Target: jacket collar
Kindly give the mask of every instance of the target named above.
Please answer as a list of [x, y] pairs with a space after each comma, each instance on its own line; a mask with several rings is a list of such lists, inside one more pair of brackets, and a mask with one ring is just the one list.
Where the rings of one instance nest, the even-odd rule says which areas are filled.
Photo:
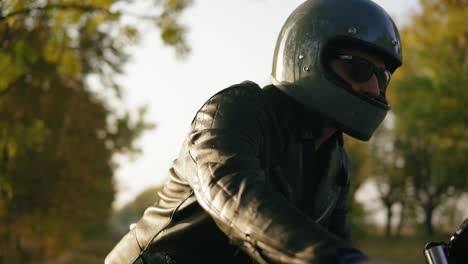
[[[325, 122], [325, 119], [318, 114], [307, 109], [299, 103], [272, 84], [271, 84], [264, 87], [263, 89], [267, 97], [271, 104], [280, 128], [282, 132], [299, 138], [303, 140], [316, 140], [321, 136]], [[342, 146], [342, 134], [339, 130], [324, 143], [337, 140]]]

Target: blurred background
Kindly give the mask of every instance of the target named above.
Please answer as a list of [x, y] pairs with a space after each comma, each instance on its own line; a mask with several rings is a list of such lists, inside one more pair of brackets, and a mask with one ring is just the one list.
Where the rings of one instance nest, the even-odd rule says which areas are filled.
[[[157, 191], [164, 182], [171, 162], [177, 154], [194, 114], [206, 99], [219, 90], [245, 80], [252, 80], [263, 86], [268, 83], [276, 38], [287, 16], [303, 1], [295, 0], [138, 0], [0, 0], [0, 263], [102, 263], [106, 254], [128, 229], [157, 198]], [[405, 65], [395, 74], [388, 90], [392, 111], [371, 141], [366, 143], [346, 138], [353, 178], [351, 217], [355, 244], [370, 256], [402, 263], [425, 263], [422, 250], [428, 241], [446, 241], [468, 215], [468, 129], [468, 112], [464, 110], [468, 100], [468, 0], [375, 0], [392, 15], [401, 31]]]

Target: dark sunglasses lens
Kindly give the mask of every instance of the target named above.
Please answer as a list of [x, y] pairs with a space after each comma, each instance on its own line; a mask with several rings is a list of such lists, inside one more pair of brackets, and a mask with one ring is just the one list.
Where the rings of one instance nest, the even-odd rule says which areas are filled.
[[351, 59], [349, 65], [349, 69], [350, 77], [352, 77], [355, 81], [359, 82], [363, 82], [368, 81], [371, 77], [373, 73], [373, 66], [368, 62], [364, 60], [356, 59]]

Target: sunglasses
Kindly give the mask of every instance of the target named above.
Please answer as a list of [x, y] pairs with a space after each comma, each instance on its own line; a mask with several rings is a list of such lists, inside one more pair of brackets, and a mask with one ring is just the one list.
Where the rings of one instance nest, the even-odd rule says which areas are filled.
[[337, 55], [337, 59], [344, 61], [347, 65], [346, 70], [348, 74], [354, 81], [359, 82], [364, 82], [369, 81], [374, 74], [376, 76], [380, 90], [384, 92], [390, 81], [391, 77], [391, 72], [385, 69], [380, 69], [376, 67], [373, 63], [367, 60], [362, 58], [349, 55]]

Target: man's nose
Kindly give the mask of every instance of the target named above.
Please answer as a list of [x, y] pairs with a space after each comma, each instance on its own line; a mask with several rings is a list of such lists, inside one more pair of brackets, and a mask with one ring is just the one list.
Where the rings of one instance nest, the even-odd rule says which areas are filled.
[[375, 75], [373, 75], [368, 81], [363, 83], [359, 83], [357, 88], [358, 92], [367, 96], [374, 98], [378, 97], [380, 95], [380, 91], [379, 86], [377, 79]]

